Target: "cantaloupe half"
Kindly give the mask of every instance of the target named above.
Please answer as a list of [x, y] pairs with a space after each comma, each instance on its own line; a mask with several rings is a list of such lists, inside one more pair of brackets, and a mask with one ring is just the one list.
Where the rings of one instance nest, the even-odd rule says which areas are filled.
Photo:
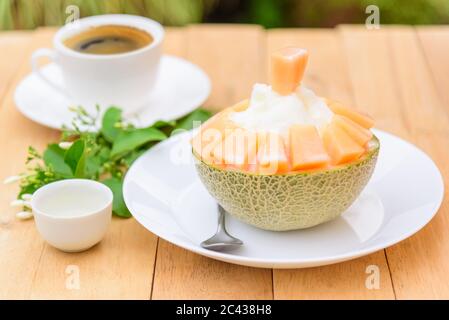
[[271, 82], [273, 90], [282, 95], [287, 95], [295, 91], [303, 77], [308, 58], [308, 52], [304, 49], [293, 47], [287, 47], [273, 53], [271, 57]]
[[365, 153], [357, 160], [337, 166], [327, 167], [310, 171], [296, 171], [279, 174], [263, 174], [259, 172], [250, 172], [225, 168], [212, 165], [201, 159], [194, 153], [196, 160], [195, 165], [200, 179], [208, 191], [225, 210], [240, 220], [256, 227], [268, 230], [281, 231], [308, 228], [336, 218], [348, 208], [358, 196], [367, 183], [374, 169], [379, 150], [379, 144], [377, 139], [374, 135]]
[[315, 126], [311, 125], [293, 125], [289, 131], [289, 141], [292, 170], [299, 170], [319, 168], [325, 166], [330, 160], [330, 159], [325, 149], [321, 138]]

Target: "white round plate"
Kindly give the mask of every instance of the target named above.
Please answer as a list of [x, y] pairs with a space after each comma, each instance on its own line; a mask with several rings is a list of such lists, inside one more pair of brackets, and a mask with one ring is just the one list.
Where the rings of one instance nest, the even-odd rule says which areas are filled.
[[[209, 95], [211, 90], [211, 85], [208, 76], [197, 66], [183, 59], [167, 55], [163, 55], [161, 60], [158, 80], [147, 108], [143, 108], [135, 114], [129, 116], [125, 119], [138, 127], [148, 126], [158, 120], [172, 120], [183, 116], [202, 105]], [[60, 130], [63, 125], [70, 126], [74, 115], [68, 108], [75, 104], [44, 82], [36, 74], [31, 73], [17, 86], [15, 93], [15, 103], [20, 112], [29, 119], [45, 126]], [[57, 65], [51, 63], [42, 68], [42, 72], [49, 78], [57, 83], [62, 83], [62, 74]]]
[[330, 222], [308, 229], [285, 232], [271, 232], [258, 229], [241, 222], [228, 215], [227, 220], [228, 232], [244, 241], [244, 246], [231, 253], [221, 253], [207, 250], [200, 247], [200, 242], [208, 238], [216, 232], [217, 210], [216, 203], [203, 186], [197, 176], [193, 163], [189, 141], [191, 134], [187, 133], [173, 137], [151, 149], [135, 162], [125, 177], [123, 194], [127, 205], [134, 216], [145, 228], [169, 242], [196, 253], [212, 258], [232, 263], [256, 267], [277, 268], [300, 268], [331, 264], [355, 258], [383, 249], [409, 237], [425, 226], [436, 213], [442, 201], [444, 188], [441, 174], [432, 160], [418, 148], [390, 134], [376, 130], [375, 134], [380, 138], [381, 148], [375, 172], [368, 185], [353, 205], [340, 217]]

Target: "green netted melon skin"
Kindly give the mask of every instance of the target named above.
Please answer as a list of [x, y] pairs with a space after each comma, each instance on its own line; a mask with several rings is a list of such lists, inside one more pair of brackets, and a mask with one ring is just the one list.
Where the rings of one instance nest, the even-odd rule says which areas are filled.
[[371, 143], [374, 145], [367, 154], [357, 161], [353, 163], [328, 170], [302, 173], [295, 173], [279, 175], [262, 175], [252, 174], [231, 170], [225, 170], [211, 166], [197, 159], [195, 163], [200, 179], [210, 193], [224, 209], [237, 218], [244, 222], [262, 229], [276, 231], [283, 231], [307, 228], [335, 219], [353, 203], [366, 185], [372, 174], [377, 160], [379, 149], [378, 139], [374, 137]]

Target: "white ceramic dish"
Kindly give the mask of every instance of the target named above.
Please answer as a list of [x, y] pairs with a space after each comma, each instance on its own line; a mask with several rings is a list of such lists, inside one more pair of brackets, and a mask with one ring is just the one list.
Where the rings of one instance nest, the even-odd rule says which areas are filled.
[[106, 232], [111, 220], [113, 195], [111, 191], [107, 186], [95, 181], [84, 179], [69, 179], [51, 183], [40, 188], [33, 195], [31, 202], [37, 228], [42, 237], [51, 245], [63, 251], [70, 252], [77, 252], [86, 250], [93, 246], [102, 240]]
[[[207, 75], [197, 66], [183, 59], [165, 54], [161, 59], [158, 79], [147, 107], [141, 109], [134, 114], [127, 115], [126, 119], [138, 127], [148, 126], [158, 120], [172, 120], [183, 116], [201, 106], [208, 97], [211, 90], [211, 84]], [[18, 110], [29, 119], [50, 128], [59, 129], [64, 125], [69, 126], [74, 115], [69, 109], [70, 106], [76, 106], [76, 104], [42, 80], [36, 74], [30, 73], [16, 88], [14, 99]], [[62, 75], [60, 70], [55, 64], [51, 63], [41, 69], [44, 75], [56, 83], [62, 83]]]
[[443, 198], [444, 189], [442, 177], [437, 167], [427, 155], [413, 145], [385, 132], [374, 130], [382, 145], [377, 166], [373, 176], [368, 185], [356, 202], [338, 219], [309, 229], [285, 232], [273, 232], [257, 229], [228, 216], [227, 221], [228, 231], [246, 243], [243, 247], [231, 253], [222, 253], [206, 250], [199, 246], [201, 241], [210, 237], [216, 231], [216, 203], [199, 181], [192, 160], [189, 142], [190, 134], [186, 133], [172, 138], [156, 146], [137, 160], [127, 174], [124, 184], [124, 197], [127, 205], [134, 216], [145, 228], [168, 241], [193, 252], [212, 258], [232, 263], [256, 267], [277, 268], [297, 268], [317, 266], [335, 263], [363, 256], [400, 242], [423, 228], [432, 218], [439, 208]]

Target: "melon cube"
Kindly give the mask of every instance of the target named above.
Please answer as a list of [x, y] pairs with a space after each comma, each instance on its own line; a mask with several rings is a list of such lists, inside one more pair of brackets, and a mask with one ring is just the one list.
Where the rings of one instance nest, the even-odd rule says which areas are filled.
[[[215, 135], [218, 130], [214, 128], [220, 120], [221, 116], [220, 112], [212, 117], [199, 127], [197, 134], [192, 138], [191, 142], [194, 152], [201, 156], [202, 156], [204, 148], [211, 143], [216, 141]], [[213, 129], [213, 130], [209, 132], [209, 129]], [[216, 132], [211, 132], [214, 131]]]
[[315, 126], [311, 125], [293, 125], [290, 129], [290, 154], [292, 169], [295, 170], [319, 168], [327, 164], [330, 160], [328, 155], [325, 149], [321, 138]]
[[230, 108], [235, 112], [241, 112], [246, 110], [249, 106], [249, 101], [250, 100], [246, 99], [242, 101], [241, 101]]
[[303, 77], [308, 58], [308, 52], [304, 49], [293, 47], [287, 47], [273, 53], [271, 57], [271, 82], [273, 90], [282, 95], [288, 95], [295, 91]]
[[328, 107], [336, 114], [341, 115], [355, 122], [361, 126], [367, 129], [373, 128], [374, 124], [374, 120], [369, 116], [361, 113], [349, 108], [338, 102], [334, 101], [327, 100]]
[[333, 123], [330, 123], [324, 131], [323, 138], [323, 142], [326, 149], [331, 158], [332, 164], [337, 165], [349, 162], [357, 159], [366, 151], [356, 142], [342, 129]]
[[372, 132], [346, 117], [338, 115], [334, 115], [333, 122], [342, 129], [354, 139], [360, 146], [365, 146], [367, 142], [371, 140], [373, 135]]
[[215, 115], [203, 124], [200, 127], [196, 136], [192, 139], [191, 143], [194, 151], [205, 161], [209, 163], [213, 162], [214, 163], [221, 162], [223, 159], [219, 149], [222, 147], [221, 143], [224, 138], [226, 130], [231, 130], [237, 127], [229, 118], [229, 115], [233, 110], [229, 108]]
[[289, 169], [289, 162], [285, 148], [284, 142], [282, 138], [279, 134], [272, 132], [267, 132], [263, 133], [258, 133], [258, 148], [257, 152], [258, 172], [265, 174], [271, 174], [287, 172]]
[[243, 169], [247, 169], [249, 165], [253, 164], [256, 156], [257, 148], [257, 136], [255, 132], [253, 132], [239, 128], [232, 130], [226, 132], [225, 137], [223, 144], [223, 156], [224, 164]]
[[202, 142], [203, 144], [201, 152], [201, 157], [206, 163], [213, 164], [222, 164], [223, 162], [222, 147], [223, 149], [223, 133], [217, 129], [213, 128], [207, 128], [202, 135]]

